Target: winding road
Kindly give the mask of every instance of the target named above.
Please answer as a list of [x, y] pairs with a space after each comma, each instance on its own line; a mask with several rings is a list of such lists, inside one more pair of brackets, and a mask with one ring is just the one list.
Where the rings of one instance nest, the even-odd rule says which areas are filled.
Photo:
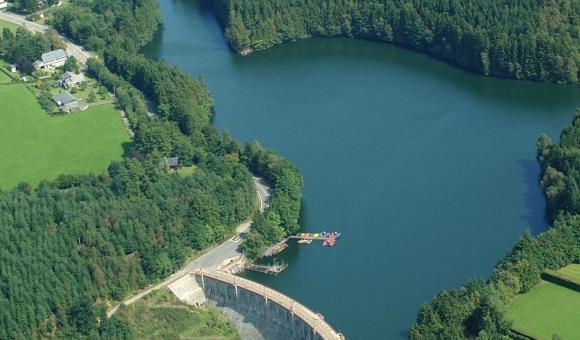
[[[241, 224], [236, 227], [236, 235], [220, 244], [194, 260], [185, 266], [179, 271], [173, 274], [162, 282], [121, 302], [126, 305], [130, 305], [144, 296], [155, 290], [165, 287], [187, 275], [193, 271], [206, 268], [213, 268], [227, 260], [241, 255], [240, 243], [244, 238], [250, 227], [252, 221], [248, 221]], [[270, 201], [271, 197], [271, 193], [270, 189], [262, 179], [257, 177], [253, 177], [254, 183], [256, 187], [260, 206], [260, 212], [263, 213]], [[116, 312], [120, 305], [117, 305], [107, 312], [107, 316], [110, 317]]]
[[[50, 27], [33, 22], [28, 20], [23, 16], [12, 13], [5, 12], [0, 14], [0, 20], [6, 21], [26, 28], [32, 31], [43, 33], [47, 31]], [[84, 50], [81, 46], [77, 45], [72, 42], [67, 38], [59, 34], [66, 46], [66, 51], [69, 56], [74, 56], [81, 64], [85, 64], [88, 59], [94, 57], [90, 53]]]

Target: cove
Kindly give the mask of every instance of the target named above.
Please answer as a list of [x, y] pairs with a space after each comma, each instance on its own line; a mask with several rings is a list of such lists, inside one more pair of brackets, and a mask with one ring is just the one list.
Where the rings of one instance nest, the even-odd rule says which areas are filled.
[[322, 312], [328, 321], [350, 339], [396, 339], [404, 336], [421, 303], [429, 300], [441, 289], [453, 289], [473, 277], [486, 277], [494, 265], [511, 247], [525, 228], [537, 233], [548, 228], [544, 219], [544, 200], [538, 185], [539, 170], [535, 158], [535, 141], [542, 132], [556, 139], [580, 101], [580, 87], [554, 85], [481, 77], [445, 64], [426, 56], [389, 45], [343, 38], [303, 40], [244, 57], [231, 53], [216, 18], [201, 2], [189, 0], [161, 0], [160, 4], [165, 25], [156, 38], [143, 52], [151, 58], [162, 59], [204, 79], [216, 101], [215, 125], [243, 141], [256, 140], [294, 161], [302, 171], [305, 183], [302, 224], [305, 231], [338, 230], [344, 235], [335, 248], [324, 248], [316, 244], [288, 249], [282, 257], [290, 266], [277, 277], [247, 276], [293, 297], [314, 310]]

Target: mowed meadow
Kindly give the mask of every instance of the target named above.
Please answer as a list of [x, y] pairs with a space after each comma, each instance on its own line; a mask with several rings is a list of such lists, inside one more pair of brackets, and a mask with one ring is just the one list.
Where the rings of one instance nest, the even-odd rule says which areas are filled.
[[6, 21], [0, 20], [0, 32], [3, 31], [4, 28], [7, 28], [13, 31], [15, 31], [19, 26], [19, 25], [11, 23]]
[[[506, 315], [506, 319], [513, 322], [513, 328], [539, 339], [551, 339], [556, 336], [562, 339], [578, 339], [580, 326], [580, 292], [574, 290], [551, 282], [543, 281], [527, 293], [516, 297], [509, 306]], [[557, 271], [566, 275], [576, 281], [580, 281], [580, 264], [571, 264]]]
[[12, 84], [10, 85], [0, 85], [0, 97], [2, 101], [0, 108], [0, 189], [5, 190], [12, 188], [20, 182], [27, 182], [34, 186], [42, 180], [53, 179], [62, 174], [72, 174], [101, 173], [105, 171], [112, 160], [122, 159], [124, 149], [130, 142], [129, 136], [123, 125], [119, 114], [111, 104], [96, 106], [83, 111], [61, 116], [50, 116], [40, 107], [32, 93], [24, 85]]

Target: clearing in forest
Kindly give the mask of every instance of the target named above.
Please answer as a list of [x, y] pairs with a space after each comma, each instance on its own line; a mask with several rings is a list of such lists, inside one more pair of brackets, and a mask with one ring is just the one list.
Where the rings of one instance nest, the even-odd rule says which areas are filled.
[[[576, 280], [576, 281], [580, 281], [580, 264], [571, 264], [565, 267], [564, 267], [557, 271], [568, 276]], [[580, 323], [579, 326], [580, 328]]]
[[121, 307], [114, 317], [121, 318], [128, 322], [136, 339], [202, 339], [225, 340], [236, 340], [241, 338], [233, 327], [217, 309], [211, 306], [201, 307], [191, 307], [179, 301], [168, 289], [164, 288], [153, 292], [131, 305]]
[[119, 114], [112, 104], [99, 105], [83, 111], [60, 116], [50, 116], [38, 104], [35, 96], [23, 84], [12, 84], [10, 85], [0, 85], [0, 96], [3, 100], [0, 108], [0, 189], [10, 189], [20, 182], [27, 182], [34, 186], [44, 179], [51, 180], [62, 174], [76, 174], [101, 173], [105, 171], [112, 160], [122, 159], [124, 148], [130, 144], [130, 138], [124, 127]]
[[506, 319], [513, 321], [512, 328], [540, 339], [552, 339], [553, 335], [557, 335], [562, 339], [574, 339], [578, 337], [578, 328], [580, 325], [580, 293], [568, 288], [557, 285], [550, 282], [543, 281], [527, 293], [514, 298], [509, 307], [506, 313]]

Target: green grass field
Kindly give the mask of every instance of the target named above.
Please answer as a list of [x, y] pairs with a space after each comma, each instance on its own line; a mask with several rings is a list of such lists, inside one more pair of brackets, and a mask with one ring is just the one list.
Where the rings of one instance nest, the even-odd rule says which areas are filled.
[[570, 289], [548, 282], [542, 281], [539, 285], [527, 293], [516, 297], [510, 305], [506, 313], [506, 319], [513, 321], [513, 328], [523, 331], [540, 339], [552, 339], [552, 335], [557, 334], [564, 340], [580, 338], [580, 293]]
[[181, 303], [167, 288], [152, 293], [133, 304], [120, 309], [116, 316], [128, 321], [136, 339], [196, 339], [229, 340], [240, 339], [236, 331], [220, 312], [213, 307], [194, 308]]
[[7, 74], [9, 71], [8, 66], [10, 65], [4, 59], [0, 59], [0, 84], [7, 84], [12, 82], [12, 78]]
[[4, 30], [4, 28], [7, 28], [14, 31], [20, 26], [16, 24], [2, 20], [0, 20], [0, 32]]
[[105, 171], [112, 160], [121, 159], [124, 152], [123, 146], [131, 141], [121, 121], [119, 114], [111, 104], [102, 105], [68, 115], [51, 117], [39, 106], [35, 98], [24, 85], [0, 85], [0, 98], [8, 98], [0, 108], [0, 173], [0, 189], [10, 189], [20, 182], [28, 182], [34, 185], [44, 179], [52, 179], [61, 174], [74, 174], [101, 173]]
[[[575, 279], [579, 281], [580, 281], [580, 264], [571, 264], [567, 266], [560, 269], [558, 272], [562, 273]], [[579, 328], [580, 330], [580, 325]]]
[[[70, 89], [68, 90], [74, 97], [83, 101], [88, 102], [88, 98], [91, 91], [95, 92], [96, 98], [96, 102], [102, 102], [100, 101], [110, 100], [109, 96], [106, 92], [103, 94], [98, 94], [99, 85], [91, 79], [86, 77], [88, 83], [82, 91], [78, 86], [75, 90]], [[61, 87], [57, 87], [49, 88], [49, 92], [53, 95], [55, 95], [66, 90]]]
[[196, 172], [197, 167], [194, 165], [191, 166], [187, 167], [182, 167], [177, 171], [179, 175], [184, 176], [189, 176]]
[[0, 70], [0, 84], [8, 84], [12, 82], [12, 78], [11, 78], [6, 74], [4, 70]]

